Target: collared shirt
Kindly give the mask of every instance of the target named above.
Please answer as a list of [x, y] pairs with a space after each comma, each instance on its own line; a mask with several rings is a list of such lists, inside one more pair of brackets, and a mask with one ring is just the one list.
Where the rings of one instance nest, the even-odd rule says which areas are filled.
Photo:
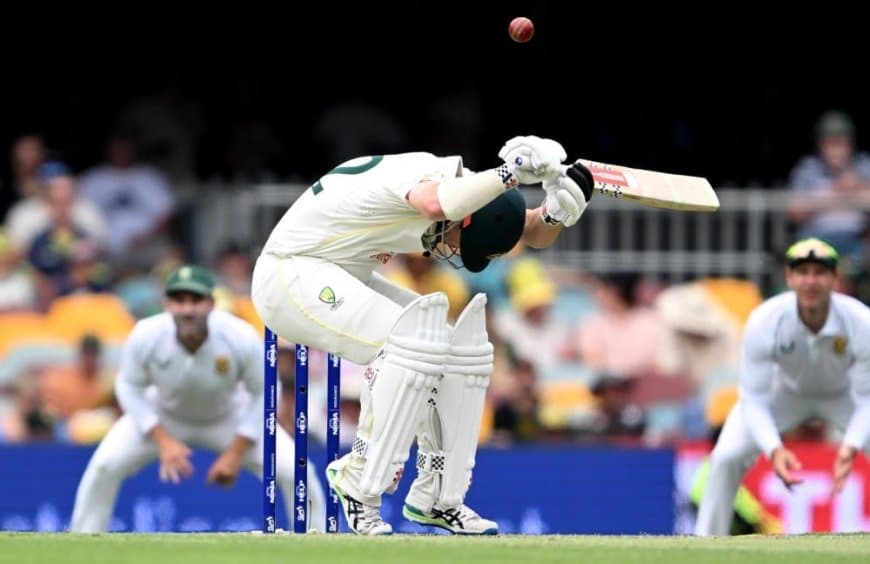
[[810, 331], [799, 318], [795, 292], [786, 292], [767, 300], [755, 309], [749, 318], [743, 335], [742, 362], [740, 381], [740, 402], [746, 411], [754, 438], [766, 455], [781, 444], [770, 410], [774, 398], [784, 393], [809, 398], [824, 398], [852, 394], [856, 403], [856, 409], [846, 431], [843, 443], [862, 449], [870, 436], [870, 309], [854, 298], [834, 292], [831, 297], [831, 305], [827, 320], [818, 334]]
[[[174, 418], [195, 423], [209, 423], [232, 416], [236, 408], [239, 388], [249, 396], [246, 415], [241, 419], [237, 434], [256, 440], [260, 435], [263, 383], [262, 342], [255, 329], [245, 321], [229, 313], [214, 310], [208, 316], [208, 337], [194, 354], [189, 351], [177, 340], [175, 323], [170, 313], [164, 312], [137, 322], [124, 347], [119, 374], [116, 383], [116, 394], [122, 409], [133, 417], [141, 431], [146, 434], [159, 422], [161, 413], [170, 414]], [[148, 388], [156, 388], [156, 402], [149, 401]]]

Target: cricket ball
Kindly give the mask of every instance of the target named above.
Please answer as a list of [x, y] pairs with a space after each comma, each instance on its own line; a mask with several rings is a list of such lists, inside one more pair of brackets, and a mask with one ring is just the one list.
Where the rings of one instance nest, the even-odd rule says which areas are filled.
[[534, 24], [528, 17], [515, 17], [510, 23], [508, 29], [509, 35], [514, 42], [523, 43], [530, 41], [534, 35]]

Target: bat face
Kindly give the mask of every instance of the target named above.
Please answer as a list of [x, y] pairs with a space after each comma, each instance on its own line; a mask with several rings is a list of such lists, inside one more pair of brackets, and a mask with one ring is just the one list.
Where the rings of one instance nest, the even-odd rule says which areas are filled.
[[706, 178], [638, 169], [579, 159], [576, 161], [590, 169], [594, 180], [594, 189], [607, 196], [632, 200], [640, 204], [659, 208], [688, 211], [716, 211], [719, 207], [719, 199]]

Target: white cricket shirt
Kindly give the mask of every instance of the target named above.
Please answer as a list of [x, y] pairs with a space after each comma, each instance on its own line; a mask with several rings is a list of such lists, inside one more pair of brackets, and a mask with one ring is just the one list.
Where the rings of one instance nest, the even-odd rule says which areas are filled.
[[743, 335], [742, 364], [740, 379], [740, 404], [744, 410], [754, 439], [767, 456], [781, 444], [770, 407], [775, 396], [789, 394], [809, 398], [826, 398], [851, 393], [857, 405], [846, 430], [843, 443], [860, 449], [864, 448], [870, 436], [870, 309], [856, 299], [836, 292], [832, 294], [830, 312], [822, 329], [814, 334], [799, 319], [795, 292], [786, 292], [767, 300], [755, 309], [749, 318]]
[[[237, 433], [255, 441], [261, 433], [262, 419], [263, 383], [262, 339], [254, 328], [244, 320], [226, 312], [214, 310], [208, 316], [208, 337], [195, 353], [191, 353], [177, 340], [175, 323], [170, 313], [165, 312], [138, 321], [124, 346], [119, 373], [116, 382], [116, 393], [123, 410], [132, 416], [140, 430], [146, 435], [159, 421], [161, 412], [192, 424], [213, 422], [231, 416], [238, 405], [236, 396], [240, 387], [249, 394], [248, 413], [242, 418]], [[152, 386], [157, 387], [156, 405], [146, 398], [146, 390]]]
[[299, 255], [321, 258], [338, 264], [360, 279], [366, 281], [376, 267], [396, 253], [420, 252], [424, 249], [420, 238], [433, 222], [425, 217], [406, 200], [408, 190], [421, 181], [453, 178], [462, 164], [460, 157], [440, 157], [423, 152], [369, 157], [361, 157], [345, 162], [325, 175], [297, 199], [274, 228], [262, 251], [280, 257]]

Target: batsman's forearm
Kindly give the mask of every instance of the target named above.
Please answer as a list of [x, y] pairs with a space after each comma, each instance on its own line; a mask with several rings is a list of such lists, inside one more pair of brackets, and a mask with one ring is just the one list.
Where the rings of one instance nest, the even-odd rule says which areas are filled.
[[551, 225], [544, 222], [541, 215], [541, 207], [526, 211], [526, 219], [523, 234], [521, 239], [524, 244], [532, 248], [541, 249], [548, 247], [554, 243], [563, 228], [561, 225]]

